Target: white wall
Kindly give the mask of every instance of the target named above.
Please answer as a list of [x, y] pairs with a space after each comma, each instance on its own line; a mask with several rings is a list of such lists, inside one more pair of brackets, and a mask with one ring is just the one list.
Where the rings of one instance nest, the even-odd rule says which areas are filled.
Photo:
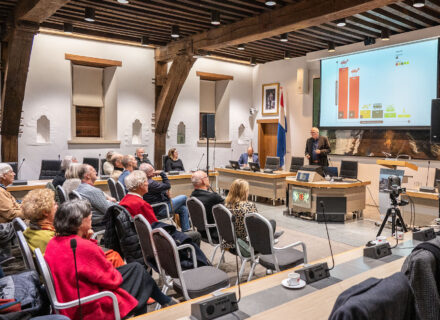
[[[200, 78], [196, 75], [196, 71], [207, 72], [234, 76], [234, 80], [229, 81], [228, 89], [229, 93], [229, 139], [232, 142], [228, 144], [217, 144], [215, 150], [215, 166], [223, 166], [227, 164], [230, 159], [238, 159], [241, 153], [245, 152], [249, 144], [253, 137], [253, 131], [254, 119], [249, 117], [249, 109], [252, 105], [252, 73], [253, 67], [225, 62], [204, 58], [199, 58], [194, 64], [184, 85], [175, 106], [170, 122], [166, 144], [167, 149], [175, 147], [179, 150], [179, 156], [183, 162], [186, 170], [190, 170], [196, 168], [203, 153], [205, 154], [199, 168], [206, 168], [206, 148], [206, 144], [198, 144], [199, 136], [199, 112], [200, 90]], [[186, 135], [185, 144], [177, 144], [177, 127], [180, 121], [184, 121], [186, 128]], [[242, 141], [238, 141], [238, 132], [241, 124], [245, 125], [245, 135], [249, 139], [242, 139]], [[210, 145], [209, 162], [211, 169], [214, 165], [213, 153], [214, 154], [213, 141]], [[253, 145], [257, 145], [256, 139]]]
[[[277, 61], [257, 66], [253, 73], [253, 103], [258, 111], [257, 119], [268, 118], [261, 115], [262, 89], [262, 84], [279, 82], [287, 92], [287, 107], [286, 112], [288, 120], [287, 151], [286, 162], [289, 166], [291, 156], [304, 156], [305, 142], [310, 135], [309, 132], [312, 125], [313, 99], [312, 93], [313, 88], [312, 83], [313, 77], [320, 77], [320, 65], [319, 60], [326, 57], [373, 49], [378, 47], [436, 37], [440, 34], [440, 26], [392, 36], [389, 42], [378, 41], [376, 45], [365, 47], [363, 42], [336, 48], [336, 52], [332, 54], [324, 50], [310, 53], [305, 56], [289, 60]], [[378, 203], [378, 181], [380, 166], [375, 164], [378, 158], [335, 156], [330, 156], [333, 166], [340, 166], [341, 159], [354, 160], [359, 161], [359, 171], [358, 178], [362, 180], [371, 180], [372, 184], [369, 188], [373, 197], [367, 191], [367, 204]], [[408, 181], [404, 186], [408, 188], [418, 188], [426, 183], [428, 161], [424, 160], [411, 161], [420, 167], [417, 172], [410, 169], [405, 169], [405, 175], [409, 176]], [[295, 88], [298, 68], [306, 68], [308, 77], [308, 92], [304, 94], [297, 94]], [[431, 167], [428, 185], [433, 185], [435, 168], [440, 168], [440, 161], [431, 161]], [[258, 130], [254, 130], [254, 140], [258, 142]]]
[[[62, 157], [66, 155], [74, 155], [81, 161], [83, 157], [98, 157], [99, 152], [103, 158], [108, 150], [116, 150], [126, 153], [133, 153], [138, 145], [131, 145], [132, 123], [138, 118], [142, 124], [142, 144], [152, 160], [154, 149], [154, 134], [151, 130], [151, 115], [154, 111], [154, 86], [151, 81], [154, 76], [154, 50], [146, 48], [120, 45], [42, 34], [38, 34], [34, 39], [23, 107], [24, 124], [23, 133], [19, 141], [19, 159], [27, 158], [20, 172], [20, 179], [37, 179], [39, 174], [42, 159], [57, 159], [59, 153]], [[71, 62], [65, 59], [65, 53], [122, 61], [122, 67], [118, 67], [115, 74], [117, 86], [117, 128], [108, 128], [117, 133], [116, 138], [121, 141], [121, 145], [68, 145], [67, 141], [71, 139]], [[50, 144], [37, 144], [36, 139], [36, 121], [42, 115], [46, 115], [50, 121]]]

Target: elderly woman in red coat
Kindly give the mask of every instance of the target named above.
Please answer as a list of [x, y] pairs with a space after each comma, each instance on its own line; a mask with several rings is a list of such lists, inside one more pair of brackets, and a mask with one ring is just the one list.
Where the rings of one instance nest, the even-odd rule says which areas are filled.
[[[115, 269], [110, 262], [106, 260], [104, 253], [101, 248], [91, 241], [84, 239], [91, 229], [91, 206], [86, 200], [75, 200], [63, 203], [55, 214], [54, 225], [57, 235], [48, 243], [45, 254], [45, 258], [51, 270], [57, 297], [60, 302], [65, 302], [77, 299], [77, 290], [73, 254], [70, 244], [71, 239], [76, 239], [77, 244], [76, 255], [80, 296], [83, 297], [103, 291], [111, 291], [117, 296], [121, 318], [134, 315], [138, 315], [146, 312], [146, 302], [150, 296], [163, 306], [173, 304], [173, 300], [162, 293], [147, 271], [138, 263], [131, 263]], [[82, 315], [84, 320], [105, 319], [110, 319], [114, 318], [111, 298], [106, 297], [93, 302], [82, 304]], [[71, 319], [80, 319], [79, 308], [75, 307], [59, 311]]]

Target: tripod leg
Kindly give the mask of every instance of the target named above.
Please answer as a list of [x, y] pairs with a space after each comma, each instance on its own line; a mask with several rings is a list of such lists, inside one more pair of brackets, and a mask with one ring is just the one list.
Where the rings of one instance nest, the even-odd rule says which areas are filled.
[[391, 213], [391, 209], [388, 209], [386, 213], [386, 215], [382, 223], [376, 236], [376, 237], [381, 235], [382, 232]]
[[393, 237], [396, 233], [396, 216], [395, 212], [396, 214], [395, 210], [392, 215], [392, 235]]
[[405, 223], [401, 215], [401, 213], [399, 209], [398, 210], [397, 208], [396, 213], [401, 223], [403, 231], [406, 232], [408, 231], [406, 227]]

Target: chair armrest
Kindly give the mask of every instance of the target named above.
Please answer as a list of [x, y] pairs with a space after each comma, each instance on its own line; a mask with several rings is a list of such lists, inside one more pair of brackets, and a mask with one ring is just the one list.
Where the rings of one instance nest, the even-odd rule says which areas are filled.
[[218, 226], [215, 224], [206, 224], [205, 227], [210, 228], [215, 228]]
[[307, 262], [307, 251], [305, 243], [301, 241], [297, 241], [297, 242], [292, 243], [286, 246], [280, 248], [276, 247], [273, 248], [276, 250], [281, 250], [290, 248], [298, 246], [301, 246], [304, 256], [304, 264], [308, 263]]
[[184, 244], [177, 247], [177, 250], [185, 249], [189, 248], [190, 249], [192, 254], [193, 264], [194, 268], [197, 268], [197, 263], [196, 254], [195, 250], [193, 246], [189, 244]]
[[95, 239], [96, 240], [99, 235], [104, 235], [105, 231], [106, 230], [102, 230], [98, 231], [94, 233], [93, 234], [91, 237], [91, 239]]
[[[116, 320], [120, 320], [120, 315], [118, 303], [117, 299], [115, 295], [115, 294], [109, 291], [104, 291], [98, 293], [81, 298], [81, 302], [82, 304], [103, 298], [104, 297], [110, 297], [112, 300], [113, 308], [115, 319]], [[73, 307], [78, 305], [78, 299], [63, 303], [59, 302], [58, 301], [55, 305], [55, 309], [65, 309]]]

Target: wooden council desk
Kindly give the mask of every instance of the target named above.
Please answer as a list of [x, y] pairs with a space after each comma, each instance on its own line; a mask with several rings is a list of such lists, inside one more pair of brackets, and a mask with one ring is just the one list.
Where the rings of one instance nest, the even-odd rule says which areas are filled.
[[239, 170], [224, 168], [218, 168], [214, 169], [218, 172], [218, 189], [228, 190], [235, 179], [243, 179], [249, 182], [249, 195], [271, 198], [274, 206], [276, 199], [286, 199], [286, 177], [291, 177], [297, 174], [293, 172], [277, 171], [273, 173], [256, 172], [243, 170]]
[[[182, 195], [190, 196], [190, 195], [194, 189], [191, 180], [192, 173], [186, 173], [178, 175], [172, 175], [168, 176], [171, 186], [171, 192], [172, 196]], [[8, 186], [7, 189], [16, 199], [22, 199], [30, 190], [39, 189], [45, 188], [46, 184], [53, 180], [30, 180], [27, 185]], [[94, 185], [104, 191], [105, 193], [110, 194], [107, 182], [107, 180], [97, 180]], [[218, 172], [211, 172], [209, 175], [211, 184], [214, 190], [217, 188], [217, 180]], [[152, 180], [161, 181], [161, 177], [154, 177]]]
[[[289, 273], [302, 267], [290, 269], [248, 282], [241, 285], [241, 294], [242, 298], [239, 304], [239, 309], [245, 316], [225, 316], [218, 319], [288, 319], [286, 318], [311, 320], [318, 319], [328, 319], [334, 304], [339, 294], [350, 287], [371, 277], [384, 278], [390, 276], [396, 272], [400, 271], [406, 256], [410, 254], [412, 247], [419, 242], [410, 240], [405, 240], [394, 250], [392, 255], [378, 260], [363, 257], [363, 246], [335, 255], [335, 268], [330, 271], [331, 278], [319, 281], [297, 290], [292, 290], [282, 287], [281, 281], [287, 277]], [[209, 294], [204, 296], [134, 318], [140, 320], [183, 319], [188, 320], [191, 312], [191, 303], [202, 300], [213, 296]], [[237, 286], [221, 290], [223, 292], [236, 292], [238, 299]], [[331, 266], [331, 256], [312, 263], [326, 262]], [[406, 233], [405, 237], [410, 237], [410, 233]], [[393, 240], [389, 239], [390, 243], [394, 244]]]
[[[406, 193], [401, 195], [402, 199], [408, 200], [408, 198], [413, 201], [415, 209], [415, 219], [414, 224], [417, 226], [424, 226], [432, 224], [432, 223], [435, 218], [439, 218], [439, 194], [437, 193], [421, 192], [417, 190], [413, 190], [407, 189]], [[411, 211], [411, 205], [400, 207], [400, 209], [404, 220], [407, 225], [410, 221]]]
[[[346, 214], [345, 219], [351, 219], [352, 217], [351, 213], [358, 212], [362, 217], [362, 212], [365, 208], [366, 198], [366, 186], [372, 183], [369, 181], [362, 182], [353, 180], [354, 181], [334, 182], [326, 181], [308, 182], [296, 181], [296, 178], [287, 178], [286, 183], [288, 184], [289, 204], [289, 209], [294, 212], [309, 212], [313, 218], [316, 218], [317, 206], [317, 197], [346, 197]], [[300, 197], [302, 193], [302, 199], [293, 201], [293, 196], [294, 190]]]

